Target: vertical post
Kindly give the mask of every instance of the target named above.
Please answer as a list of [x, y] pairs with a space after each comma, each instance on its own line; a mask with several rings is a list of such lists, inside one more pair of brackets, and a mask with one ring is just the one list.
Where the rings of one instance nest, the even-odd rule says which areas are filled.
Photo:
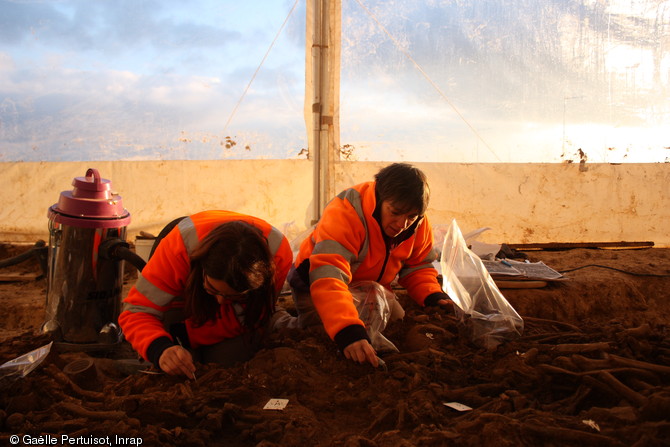
[[341, 13], [341, 0], [308, 0], [306, 11], [306, 72], [305, 119], [307, 124], [309, 153], [314, 163], [313, 176], [313, 200], [312, 223], [317, 222], [327, 202], [332, 197], [334, 186], [333, 172], [335, 160], [339, 153], [339, 89]]
[[[312, 225], [320, 219], [323, 208], [322, 198], [323, 170], [321, 139], [322, 87], [322, 81], [323, 37], [323, 0], [311, 0], [307, 3], [312, 5], [311, 15], [308, 7], [308, 30], [308, 45], [310, 48], [312, 89], [311, 94], [311, 103], [312, 123], [309, 141], [309, 153], [313, 158], [313, 202]], [[313, 31], [309, 34], [309, 26], [310, 22]], [[311, 47], [309, 44], [311, 39]]]

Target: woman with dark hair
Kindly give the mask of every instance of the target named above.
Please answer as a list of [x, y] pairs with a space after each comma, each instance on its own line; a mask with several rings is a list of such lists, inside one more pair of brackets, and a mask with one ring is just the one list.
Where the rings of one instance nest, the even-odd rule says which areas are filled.
[[139, 279], [125, 300], [119, 323], [126, 338], [141, 355], [165, 372], [193, 377], [195, 369], [194, 359], [204, 362], [215, 362], [227, 365], [249, 359], [259, 349], [262, 337], [275, 310], [275, 304], [292, 261], [292, 253], [288, 241], [277, 229], [261, 219], [227, 211], [206, 211], [181, 219], [157, 244]]
[[404, 315], [391, 290], [391, 282], [397, 277], [400, 285], [406, 288], [411, 298], [422, 306], [452, 306], [453, 304], [437, 280], [437, 272], [432, 263], [438, 257], [433, 249], [432, 229], [425, 215], [429, 200], [429, 187], [424, 173], [414, 166], [404, 163], [394, 163], [383, 168], [375, 176], [375, 180], [356, 185], [342, 192], [327, 205], [320, 220], [310, 235], [302, 242], [289, 278], [298, 315], [297, 325], [303, 327], [321, 323], [346, 357], [359, 363], [368, 362], [376, 367], [379, 361], [377, 351], [390, 346], [392, 350], [398, 350], [378, 332], [384, 329], [386, 319]]

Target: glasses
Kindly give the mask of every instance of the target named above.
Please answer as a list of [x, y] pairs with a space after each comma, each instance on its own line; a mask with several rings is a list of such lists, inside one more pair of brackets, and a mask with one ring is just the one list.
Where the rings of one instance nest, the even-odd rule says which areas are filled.
[[241, 303], [246, 301], [247, 297], [249, 291], [238, 293], [224, 293], [216, 289], [209, 281], [207, 275], [203, 273], [203, 288], [208, 294], [221, 299], [228, 301]]

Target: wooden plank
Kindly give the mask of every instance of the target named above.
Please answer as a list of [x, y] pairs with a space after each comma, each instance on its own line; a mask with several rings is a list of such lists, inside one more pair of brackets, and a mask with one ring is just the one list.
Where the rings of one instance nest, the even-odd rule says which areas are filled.
[[499, 289], [518, 289], [537, 288], [541, 288], [547, 285], [547, 281], [529, 280], [500, 280], [494, 279], [495, 283]]
[[35, 273], [5, 272], [0, 272], [0, 282], [5, 282], [28, 281], [33, 281], [37, 279], [40, 275], [39, 273]]
[[647, 248], [655, 246], [653, 241], [622, 241], [620, 242], [578, 242], [574, 243], [566, 242], [536, 243], [514, 244], [506, 244], [509, 248], [518, 250], [539, 249], [552, 249], [556, 250], [578, 248]]

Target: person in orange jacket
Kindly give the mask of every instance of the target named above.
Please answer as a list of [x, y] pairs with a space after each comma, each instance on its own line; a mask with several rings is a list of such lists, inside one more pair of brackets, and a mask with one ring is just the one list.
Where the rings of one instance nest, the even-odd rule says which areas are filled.
[[280, 292], [292, 262], [292, 252], [288, 241], [280, 231], [261, 219], [228, 211], [204, 211], [175, 221], [163, 231], [154, 245], [154, 250], [136, 283], [129, 292], [118, 320], [125, 337], [138, 353], [168, 374], [182, 374], [194, 378], [195, 365], [192, 353], [201, 361], [229, 364], [250, 358], [260, 346], [261, 334], [267, 330]]
[[391, 293], [391, 282], [397, 277], [400, 285], [406, 288], [411, 298], [422, 306], [453, 306], [449, 296], [443, 292], [432, 263], [438, 257], [433, 248], [432, 228], [425, 214], [429, 199], [429, 188], [424, 173], [415, 167], [404, 163], [394, 163], [380, 170], [373, 181], [358, 184], [342, 192], [329, 203], [311, 234], [302, 243], [288, 278], [298, 314], [297, 326], [305, 327], [321, 322], [330, 338], [334, 340], [347, 359], [361, 363], [368, 362], [377, 368], [379, 359], [365, 324], [357, 307], [350, 285], [359, 281], [375, 281]]

